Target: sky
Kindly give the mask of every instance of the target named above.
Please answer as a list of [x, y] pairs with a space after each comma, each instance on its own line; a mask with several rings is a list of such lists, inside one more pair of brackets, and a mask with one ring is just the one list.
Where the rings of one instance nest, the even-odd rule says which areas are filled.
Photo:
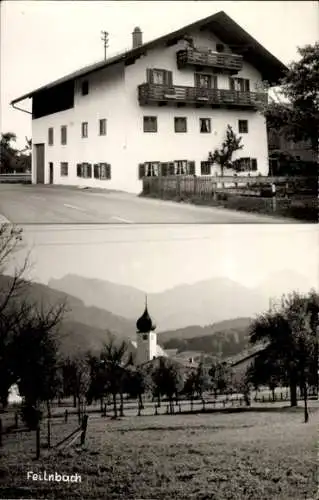
[[[235, 225], [176, 225], [64, 226], [28, 226], [24, 228], [25, 248], [16, 257], [20, 262], [31, 249], [29, 277], [33, 280], [47, 284], [51, 278], [60, 278], [70, 273], [135, 287], [147, 293], [159, 292], [181, 284], [194, 283], [216, 277], [226, 277], [245, 286], [255, 287], [265, 280], [271, 280], [271, 291], [276, 295], [286, 291], [282, 287], [293, 285], [299, 287], [301, 282], [306, 284], [307, 291], [312, 287], [318, 287], [318, 250], [319, 236], [316, 225], [293, 224], [285, 225]], [[273, 280], [272, 276], [279, 273], [281, 277]]]
[[[5, 0], [0, 3], [1, 15], [1, 76], [0, 125], [1, 131], [12, 131], [18, 135], [18, 147], [23, 147], [25, 136], [31, 137], [31, 120], [28, 114], [12, 109], [9, 104], [11, 100], [89, 64], [102, 60], [104, 52], [101, 36], [101, 29], [109, 32], [109, 43], [108, 56], [131, 47], [131, 34], [135, 26], [140, 26], [143, 33], [143, 40], [146, 42], [217, 12], [223, 10], [280, 60], [286, 64], [298, 58], [297, 46], [314, 43], [319, 37], [319, 3], [314, 1], [191, 1], [159, 2], [150, 0], [141, 2], [135, 1], [31, 1]], [[19, 104], [26, 109], [30, 109], [31, 100]]]

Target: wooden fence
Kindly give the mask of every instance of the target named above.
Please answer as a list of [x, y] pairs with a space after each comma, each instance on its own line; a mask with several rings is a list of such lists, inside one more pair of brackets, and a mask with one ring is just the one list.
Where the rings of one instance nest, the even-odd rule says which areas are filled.
[[275, 186], [275, 193], [277, 197], [289, 197], [293, 195], [316, 195], [318, 192], [318, 177], [296, 177], [242, 176], [202, 176], [198, 177], [194, 176], [165, 176], [160, 177], [147, 177], [143, 178], [143, 195], [156, 195], [160, 197], [191, 197], [210, 198], [219, 193], [225, 193], [243, 196], [262, 197], [271, 197], [273, 194], [272, 184]]

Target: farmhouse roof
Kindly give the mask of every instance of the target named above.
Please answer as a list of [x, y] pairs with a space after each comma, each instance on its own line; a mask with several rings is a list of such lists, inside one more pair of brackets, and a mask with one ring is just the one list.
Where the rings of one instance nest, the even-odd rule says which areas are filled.
[[11, 105], [15, 104], [25, 99], [33, 97], [37, 93], [55, 86], [93, 73], [120, 62], [127, 62], [142, 55], [148, 50], [163, 44], [168, 44], [176, 42], [185, 36], [190, 30], [197, 29], [209, 29], [213, 31], [220, 40], [234, 50], [235, 53], [242, 54], [245, 60], [252, 64], [255, 68], [259, 70], [263, 78], [273, 85], [278, 84], [279, 80], [287, 71], [287, 67], [267, 50], [224, 12], [221, 11], [210, 16], [188, 25], [178, 30], [143, 44], [139, 47], [130, 49], [108, 59], [92, 64], [74, 72], [17, 98], [12, 101]]

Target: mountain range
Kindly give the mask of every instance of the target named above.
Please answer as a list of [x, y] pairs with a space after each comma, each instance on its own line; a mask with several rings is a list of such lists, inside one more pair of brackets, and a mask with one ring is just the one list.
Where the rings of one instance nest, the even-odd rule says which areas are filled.
[[[215, 278], [192, 284], [183, 284], [162, 292], [148, 294], [148, 306], [150, 314], [156, 320], [158, 332], [188, 327], [192, 325], [203, 326], [233, 318], [244, 317], [252, 317], [268, 308], [270, 298], [296, 289], [307, 292], [311, 287], [305, 278], [296, 272], [283, 271], [271, 276], [257, 287], [253, 288], [246, 287], [228, 278]], [[77, 297], [83, 301], [86, 306], [101, 308], [132, 321], [136, 320], [143, 311], [146, 293], [133, 287], [116, 284], [98, 279], [88, 278], [69, 274], [60, 279], [51, 279], [47, 285], [52, 288]], [[279, 283], [283, 283], [282, 288]]]
[[[165, 292], [149, 294], [148, 298], [149, 310], [158, 325], [158, 343], [166, 349], [174, 350], [181, 354], [191, 352], [230, 356], [238, 354], [247, 347], [249, 339], [249, 327], [254, 316], [268, 307], [268, 292], [263, 293], [261, 289], [253, 290], [225, 278], [217, 278], [190, 285], [181, 285]], [[57, 303], [66, 302], [67, 310], [60, 329], [61, 349], [65, 355], [71, 355], [78, 351], [99, 350], [103, 342], [107, 342], [111, 332], [119, 340], [136, 340], [136, 320], [144, 309], [145, 294], [140, 290], [99, 280], [85, 278], [73, 275], [69, 275], [59, 280], [51, 280], [48, 285], [32, 282], [27, 290], [28, 296], [39, 305], [43, 304], [46, 308]], [[0, 275], [0, 291], [4, 291], [11, 281], [10, 277]], [[302, 290], [299, 284], [300, 291], [309, 291], [310, 286]]]

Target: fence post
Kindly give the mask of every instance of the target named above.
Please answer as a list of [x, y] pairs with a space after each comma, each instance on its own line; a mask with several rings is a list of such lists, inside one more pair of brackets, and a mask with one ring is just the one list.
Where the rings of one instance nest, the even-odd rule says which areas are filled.
[[81, 445], [84, 445], [85, 441], [87, 428], [88, 420], [88, 415], [84, 415], [82, 419], [82, 423], [81, 425], [82, 429], [81, 438]]
[[64, 422], [67, 423], [68, 421], [68, 411], [66, 408], [64, 416]]
[[49, 417], [47, 420], [47, 447], [50, 448], [51, 446], [51, 423]]
[[3, 425], [1, 417], [0, 418], [0, 447], [4, 446], [3, 445], [2, 437], [3, 435]]
[[36, 431], [36, 459], [39, 459], [40, 457], [40, 427], [38, 424]]

